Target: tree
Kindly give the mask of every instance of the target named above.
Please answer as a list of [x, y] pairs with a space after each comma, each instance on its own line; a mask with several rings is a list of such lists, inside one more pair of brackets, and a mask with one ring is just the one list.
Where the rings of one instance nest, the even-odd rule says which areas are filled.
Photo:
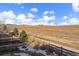
[[16, 36], [19, 35], [19, 32], [17, 28], [14, 28], [12, 32], [8, 33], [12, 36]]
[[19, 34], [18, 30], [19, 29], [15, 28], [13, 29], [13, 33], [15, 36]]
[[27, 38], [28, 40], [26, 32], [23, 30], [20, 34], [20, 40], [23, 42], [27, 41], [26, 40]]

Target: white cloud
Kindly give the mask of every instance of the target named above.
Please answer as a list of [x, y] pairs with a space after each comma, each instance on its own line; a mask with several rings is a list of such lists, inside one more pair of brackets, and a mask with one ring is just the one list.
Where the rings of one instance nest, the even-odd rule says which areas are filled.
[[72, 3], [72, 7], [74, 11], [75, 12], [79, 12], [79, 3]]
[[15, 21], [11, 19], [6, 19], [5, 22], [5, 24], [15, 24]]
[[61, 21], [63, 22], [58, 23], [58, 25], [79, 25], [79, 20], [76, 18], [72, 18], [68, 19], [65, 21]]
[[51, 23], [45, 22], [41, 25], [47, 25], [52, 26], [55, 25], [53, 26], [57, 25], [53, 23], [55, 22], [49, 22]]
[[[36, 16], [31, 13], [27, 13], [26, 15], [24, 14], [20, 14], [16, 16], [14, 12], [12, 11], [4, 11], [0, 13], [0, 20], [4, 22], [6, 23], [4, 24], [20, 24], [33, 25], [53, 25], [53, 21], [52, 23], [48, 23], [48, 21], [56, 19], [55, 18], [54, 14], [53, 16], [49, 16], [45, 15], [41, 18], [38, 18], [38, 20], [34, 22], [34, 19], [32, 19]], [[37, 10], [33, 10], [31, 11], [35, 11]]]
[[33, 16], [34, 17], [36, 16], [31, 13], [26, 14], [28, 15], [22, 14], [20, 14], [16, 16], [14, 12], [12, 11], [4, 11], [0, 13], [0, 18], [1, 22], [2, 20], [6, 23], [4, 24], [16, 24], [14, 23], [19, 24], [33, 25], [53, 25], [55, 23], [51, 22], [53, 23], [48, 23], [48, 21], [56, 19], [55, 18], [54, 14], [53, 16], [49, 16], [45, 15], [47, 16], [44, 15], [42, 18], [38, 18], [38, 20], [34, 22]]
[[17, 19], [25, 19], [27, 17], [23, 14], [19, 14], [16, 18]]
[[68, 19], [68, 16], [65, 16], [61, 19]]
[[28, 24], [32, 23], [32, 20], [34, 19], [28, 18], [24, 19], [22, 20], [21, 18], [19, 22], [21, 24], [23, 24], [30, 25]]
[[49, 26], [57, 25], [53, 23], [55, 22], [48, 23], [48, 22], [44, 25], [51, 25]]
[[49, 14], [54, 14], [56, 12], [54, 11], [50, 11]]
[[30, 25], [43, 25], [45, 23], [43, 22], [31, 22]]
[[0, 13], [0, 20], [4, 21], [3, 22], [3, 23], [7, 24], [11, 23], [9, 24], [14, 24], [15, 20], [13, 20], [17, 17], [16, 16], [13, 11], [4, 11]]
[[5, 11], [1, 13], [0, 12], [0, 17], [5, 18], [7, 18], [12, 19], [16, 17], [16, 15], [12, 12], [14, 11]]
[[[54, 21], [56, 17], [55, 15], [50, 16], [46, 15], [43, 15], [42, 18], [38, 18], [38, 20], [34, 21], [33, 17], [34, 17], [36, 16], [31, 13], [27, 13], [26, 15], [24, 14], [20, 14], [16, 16], [14, 12], [12, 11], [4, 11], [0, 13], [0, 21], [6, 22], [4, 23], [7, 24], [15, 24], [16, 21], [16, 24], [20, 24], [33, 25], [56, 25], [54, 22]], [[61, 22], [57, 24], [59, 25], [73, 25], [71, 24], [75, 25], [73, 24], [79, 24], [79, 19], [75, 18], [74, 17], [69, 19], [69, 17], [68, 16], [64, 16], [63, 19], [67, 19], [65, 21], [61, 21]], [[53, 22], [50, 22], [51, 21]]]
[[30, 23], [34, 20], [31, 18], [27, 18], [26, 17], [25, 22]]
[[46, 11], [42, 14], [46, 14], [44, 15], [49, 14], [54, 14], [56, 12], [54, 11]]
[[30, 25], [44, 25], [45, 24], [45, 20], [43, 18], [39, 18], [38, 20], [30, 23]]
[[41, 18], [37, 18], [39, 19], [37, 21], [33, 21], [35, 20], [32, 18], [36, 16], [31, 13], [28, 13], [27, 16], [27, 18], [25, 14], [19, 14], [16, 18], [19, 24], [23, 24], [32, 25], [56, 25], [52, 22], [50, 23], [47, 21], [54, 20], [55, 20], [55, 16], [54, 15], [50, 16], [45, 15]]
[[53, 21], [49, 23], [50, 20], [54, 20], [55, 18], [55, 16], [49, 16], [51, 17], [47, 16], [43, 16], [43, 18], [40, 18], [36, 21], [30, 23], [30, 25], [51, 25], [49, 26], [55, 25]]
[[55, 16], [53, 15], [54, 16], [49, 16], [45, 15], [44, 17], [43, 15], [43, 19], [46, 21], [55, 20]]
[[43, 25], [48, 25], [49, 24], [46, 20]]
[[29, 13], [28, 12], [27, 17], [34, 18], [36, 16], [31, 13]]
[[48, 14], [50, 12], [46, 11], [45, 10], [44, 14]]
[[37, 8], [33, 8], [29, 10], [33, 12], [38, 12], [38, 9]]
[[39, 18], [37, 21], [40, 22], [45, 20], [43, 18]]
[[[55, 25], [53, 21], [53, 20], [55, 20], [55, 16], [54, 15], [50, 16], [44, 15], [43, 17], [38, 19], [36, 22], [32, 22], [31, 25]], [[49, 23], [49, 21], [52, 21], [52, 22]]]
[[49, 17], [47, 16], [43, 16], [43, 18], [45, 21], [49, 21]]
[[29, 24], [32, 25], [49, 25], [51, 26], [56, 25], [52, 22], [50, 23], [42, 21], [40, 22], [33, 22]]
[[72, 18], [70, 19], [69, 20], [69, 24], [72, 24], [70, 25], [75, 24], [79, 24], [79, 20], [76, 18]]
[[19, 14], [16, 18], [19, 24], [27, 24], [31, 23], [33, 19], [31, 18], [25, 18], [27, 17], [23, 14]]
[[61, 22], [56, 25], [68, 25], [68, 22], [66, 21], [62, 22]]

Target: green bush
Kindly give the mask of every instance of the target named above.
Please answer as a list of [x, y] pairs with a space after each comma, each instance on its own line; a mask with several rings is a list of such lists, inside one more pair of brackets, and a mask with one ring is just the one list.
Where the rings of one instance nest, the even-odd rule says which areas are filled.
[[28, 39], [27, 36], [26, 32], [23, 30], [20, 34], [20, 39], [23, 43], [24, 42]]

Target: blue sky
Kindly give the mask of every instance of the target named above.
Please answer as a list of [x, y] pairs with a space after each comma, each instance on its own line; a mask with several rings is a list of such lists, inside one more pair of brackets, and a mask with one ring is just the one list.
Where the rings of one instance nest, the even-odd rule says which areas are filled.
[[8, 3], [4, 4], [6, 3], [1, 3], [0, 6], [0, 21], [2, 21], [6, 24], [18, 24], [33, 25], [70, 25], [79, 24], [79, 4], [73, 3], [75, 4], [67, 3]]

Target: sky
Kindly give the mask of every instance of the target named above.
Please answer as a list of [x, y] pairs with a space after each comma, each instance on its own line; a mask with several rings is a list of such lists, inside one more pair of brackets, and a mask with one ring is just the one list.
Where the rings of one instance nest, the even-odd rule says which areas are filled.
[[0, 22], [7, 24], [11, 24], [24, 25], [48, 25], [52, 26], [59, 25], [75, 25], [79, 24], [79, 4], [77, 3], [0, 3]]

